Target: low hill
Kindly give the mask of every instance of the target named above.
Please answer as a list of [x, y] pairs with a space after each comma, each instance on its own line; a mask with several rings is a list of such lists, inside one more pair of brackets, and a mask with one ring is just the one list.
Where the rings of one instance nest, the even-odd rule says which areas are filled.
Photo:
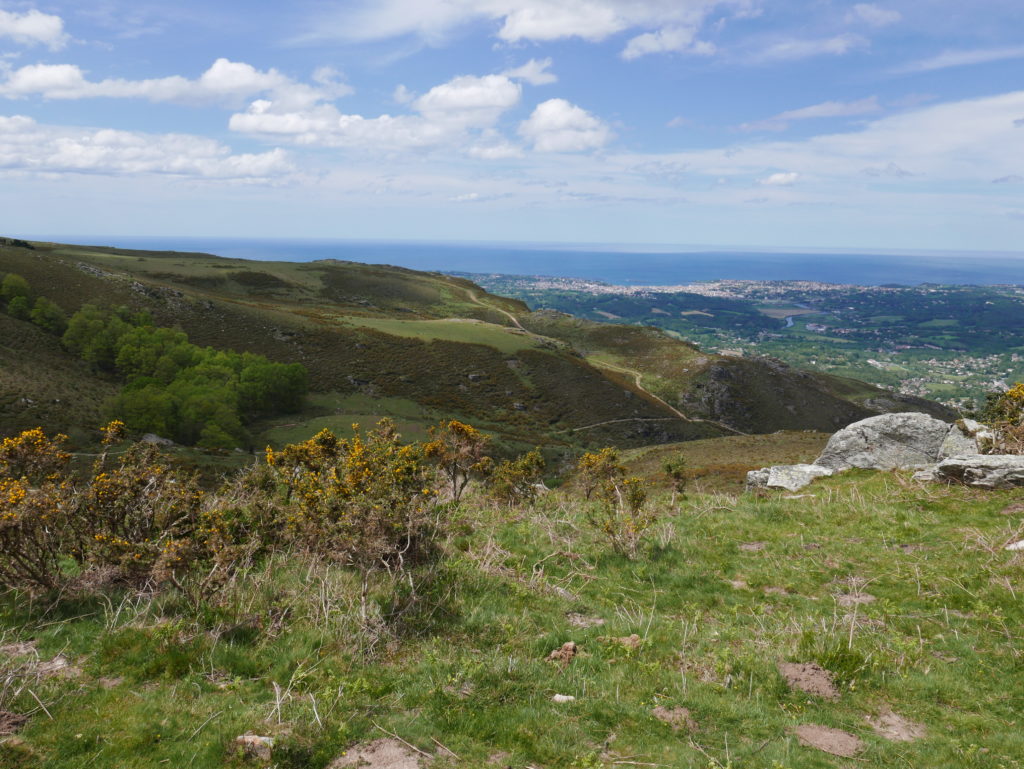
[[[53, 299], [69, 314], [88, 302], [148, 311], [160, 325], [181, 327], [196, 344], [263, 354], [274, 361], [303, 363], [309, 370], [312, 393], [307, 410], [294, 418], [262, 422], [258, 440], [294, 440], [295, 432], [325, 426], [344, 432], [351, 422], [394, 416], [403, 430], [414, 432], [442, 417], [462, 418], [498, 435], [509, 449], [539, 444], [555, 449], [608, 444], [635, 446], [786, 429], [830, 430], [885, 410], [943, 410], [927, 401], [908, 402], [869, 385], [794, 370], [763, 359], [731, 359], [709, 354], [655, 329], [595, 323], [556, 313], [531, 313], [523, 302], [492, 295], [465, 279], [392, 267], [329, 260], [308, 263], [259, 262], [191, 253], [142, 251], [7, 240], [0, 247], [0, 272], [21, 274], [37, 293]], [[0, 392], [6, 392], [0, 427], [6, 434], [35, 420], [53, 429], [91, 428], [114, 386], [62, 352], [52, 337], [35, 345], [32, 326], [5, 318], [23, 351], [8, 343], [5, 354], [19, 358], [18, 366], [0, 370]], [[19, 399], [66, 401], [37, 382], [56, 382], [70, 370], [84, 383], [73, 410], [32, 411]]]

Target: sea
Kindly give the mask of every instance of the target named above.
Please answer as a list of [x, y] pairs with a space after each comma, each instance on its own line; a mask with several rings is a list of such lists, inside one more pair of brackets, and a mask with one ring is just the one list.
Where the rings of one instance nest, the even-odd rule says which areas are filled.
[[866, 252], [754, 250], [667, 246], [566, 245], [286, 239], [245, 239], [216, 237], [66, 236], [49, 240], [136, 249], [200, 252], [235, 258], [304, 262], [331, 259], [390, 265], [426, 271], [578, 278], [618, 285], [679, 285], [693, 282], [731, 279], [766, 281], [796, 280], [865, 286], [939, 284], [954, 285], [1024, 285], [1024, 253], [961, 252]]

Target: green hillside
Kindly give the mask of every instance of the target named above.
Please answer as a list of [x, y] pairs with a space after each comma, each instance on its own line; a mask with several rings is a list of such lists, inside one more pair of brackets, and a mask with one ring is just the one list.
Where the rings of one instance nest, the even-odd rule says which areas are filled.
[[[86, 303], [148, 312], [158, 325], [182, 329], [194, 345], [261, 354], [275, 362], [303, 364], [309, 371], [311, 395], [303, 412], [254, 424], [253, 446], [324, 426], [393, 415], [418, 430], [445, 417], [459, 417], [495, 434], [508, 450], [540, 444], [554, 451], [597, 445], [635, 446], [786, 429], [827, 430], [882, 410], [935, 409], [928, 403], [895, 402], [888, 393], [858, 383], [840, 387], [838, 379], [789, 370], [758, 360], [737, 361], [708, 354], [654, 329], [582, 321], [556, 313], [531, 313], [522, 302], [492, 295], [467, 280], [440, 274], [330, 260], [310, 263], [259, 262], [188, 253], [7, 241], [0, 245], [0, 272], [22, 275], [36, 292], [57, 302], [69, 316]], [[8, 342], [0, 353], [19, 360], [0, 369], [1, 430], [8, 434], [31, 423], [81, 433], [94, 428], [117, 384], [63, 353], [54, 337], [34, 344], [39, 331], [26, 323], [6, 319]], [[60, 400], [60, 381], [67, 371], [82, 372], [72, 408], [44, 409], [39, 404]]]

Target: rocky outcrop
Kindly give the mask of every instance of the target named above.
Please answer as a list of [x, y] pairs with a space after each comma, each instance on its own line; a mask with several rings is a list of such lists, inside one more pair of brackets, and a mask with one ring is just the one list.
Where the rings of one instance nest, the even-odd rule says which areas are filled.
[[914, 475], [914, 480], [959, 483], [974, 487], [990, 489], [1003, 489], [1024, 486], [1024, 455], [986, 455], [974, 453], [946, 458], [933, 466], [922, 470]]
[[828, 468], [812, 464], [798, 464], [794, 465], [779, 465], [748, 472], [746, 481], [747, 489], [762, 488], [784, 489], [795, 492], [810, 484], [815, 478], [831, 476], [834, 471]]
[[858, 468], [885, 470], [923, 468], [938, 461], [943, 444], [950, 432], [950, 424], [917, 412], [879, 415], [856, 422], [834, 434], [815, 463], [836, 471]]

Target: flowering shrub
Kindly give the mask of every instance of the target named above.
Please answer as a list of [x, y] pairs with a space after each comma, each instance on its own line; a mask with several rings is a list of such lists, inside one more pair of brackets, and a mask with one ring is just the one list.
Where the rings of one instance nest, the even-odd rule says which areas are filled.
[[25, 478], [8, 478], [0, 478], [0, 584], [10, 587], [49, 589], [58, 588], [62, 583], [62, 560], [69, 551], [74, 553], [79, 543], [73, 521], [74, 508], [73, 489], [67, 481], [60, 482], [48, 481], [39, 487], [32, 487]]
[[587, 500], [591, 499], [593, 492], [614, 479], [621, 477], [626, 470], [620, 463], [617, 450], [607, 446], [598, 451], [585, 453], [577, 462], [577, 477]]
[[362, 606], [364, 619], [369, 576], [373, 571], [403, 572], [427, 556], [431, 547], [434, 502], [436, 495], [424, 449], [420, 444], [402, 445], [391, 421], [385, 419], [364, 436], [357, 428], [352, 439], [338, 439], [326, 430], [304, 443], [286, 447], [281, 452], [267, 451], [267, 460], [289, 487], [293, 505], [286, 522], [294, 536], [310, 549], [327, 552], [359, 570], [363, 581]]
[[594, 497], [594, 503], [588, 511], [588, 521], [607, 538], [615, 551], [631, 559], [635, 558], [644, 535], [657, 520], [657, 515], [646, 506], [647, 496], [642, 479], [635, 477], [625, 477], [625, 467], [620, 464], [617, 450], [610, 448], [605, 448], [595, 453], [585, 453], [578, 463], [577, 469], [588, 500]]
[[988, 397], [982, 415], [982, 420], [995, 429], [998, 436], [996, 449], [1001, 452], [1010, 453], [1024, 453], [1024, 383], [1018, 382], [1001, 394], [993, 394]]
[[491, 459], [485, 455], [491, 438], [470, 425], [454, 420], [446, 420], [430, 430], [432, 440], [424, 446], [426, 456], [435, 461], [450, 490], [452, 500], [457, 504], [472, 477], [486, 477], [491, 469]]
[[25, 478], [36, 483], [53, 478], [66, 469], [71, 455], [62, 449], [68, 438], [60, 433], [51, 439], [46, 436], [40, 427], [22, 432], [19, 436], [4, 439], [0, 445], [0, 477], [17, 478]]
[[542, 481], [545, 464], [543, 457], [537, 448], [514, 459], [500, 462], [488, 479], [488, 493], [491, 498], [511, 506], [519, 503], [532, 502], [536, 497], [538, 486]]

